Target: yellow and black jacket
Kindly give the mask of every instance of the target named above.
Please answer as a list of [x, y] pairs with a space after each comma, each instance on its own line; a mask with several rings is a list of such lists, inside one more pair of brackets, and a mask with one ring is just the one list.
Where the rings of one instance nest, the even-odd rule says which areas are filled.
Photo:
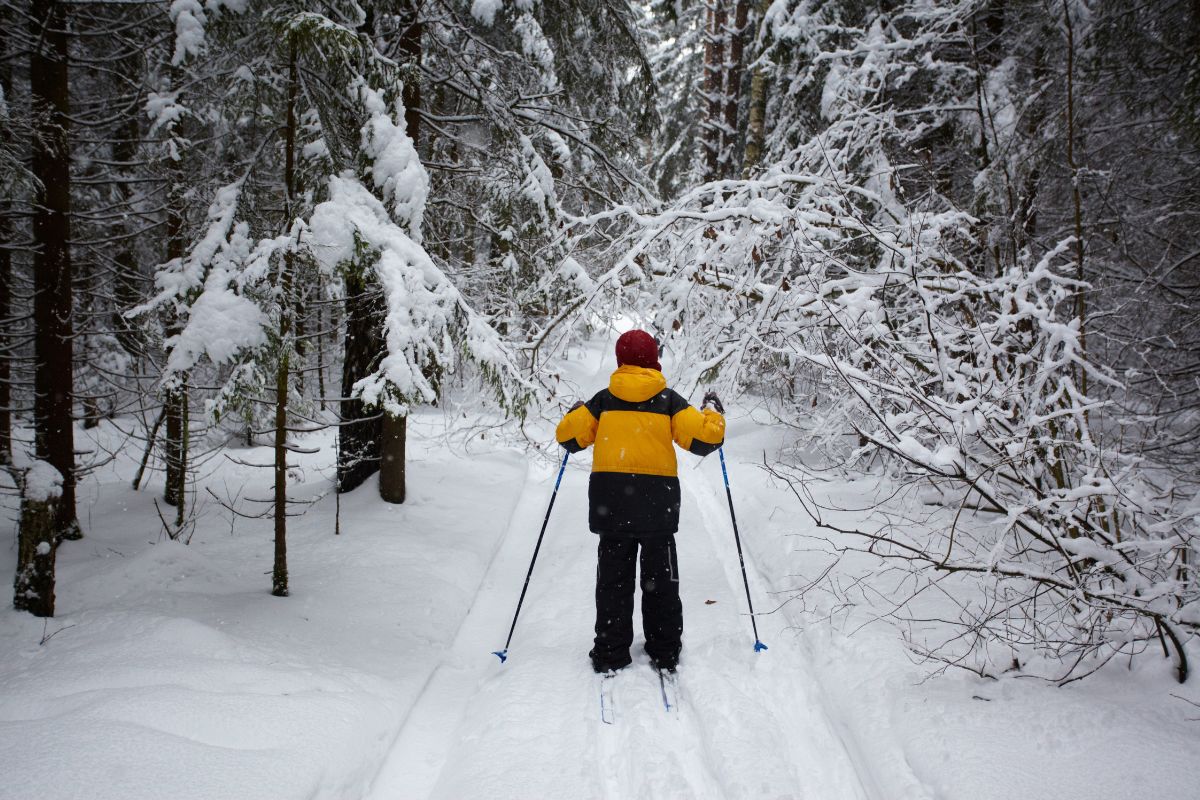
[[701, 457], [714, 451], [723, 443], [725, 423], [723, 416], [711, 410], [698, 411], [676, 392], [667, 388], [664, 376], [657, 370], [627, 365], [619, 367], [611, 376], [609, 388], [598, 392], [591, 400], [567, 414], [557, 427], [556, 440], [572, 454], [595, 444], [593, 466], [589, 486], [589, 522], [592, 532], [608, 535], [646, 536], [674, 534], [678, 528], [680, 493], [674, 444]]

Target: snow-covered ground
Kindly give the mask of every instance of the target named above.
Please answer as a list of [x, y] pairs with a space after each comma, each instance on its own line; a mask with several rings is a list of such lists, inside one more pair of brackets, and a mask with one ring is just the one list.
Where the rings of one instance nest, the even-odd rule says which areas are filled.
[[[718, 462], [680, 454], [684, 502], [678, 539], [685, 620], [680, 713], [667, 714], [644, 654], [615, 680], [616, 724], [600, 722], [597, 685], [586, 656], [591, 637], [595, 539], [586, 529], [587, 453], [570, 460], [506, 664], [490, 654], [503, 645], [556, 474], [555, 452], [531, 456], [502, 438], [447, 436], [440, 413], [419, 413], [410, 424], [409, 502], [400, 507], [383, 505], [370, 484], [341, 499], [341, 535], [334, 536], [335, 498], [328, 494], [289, 524], [290, 598], [270, 597], [271, 522], [237, 519], [209, 500], [190, 546], [162, 539], [153, 502], [159, 478], [140, 493], [128, 488], [136, 464], [126, 455], [85, 481], [79, 509], [87, 537], [59, 548], [58, 616], [46, 623], [10, 609], [0, 613], [0, 798], [749, 798], [981, 798], [1195, 798], [1200, 710], [1174, 697], [1199, 698], [1195, 680], [1180, 688], [1151, 658], [1130, 675], [1118, 667], [1062, 689], [1016, 679], [987, 682], [963, 673], [927, 680], [929, 667], [912, 664], [892, 628], [860, 624], [870, 610], [827, 616], [821, 597], [783, 603], [828, 564], [802, 535], [814, 532], [790, 494], [755, 465], [781, 447], [781, 434], [731, 410], [727, 454], [761, 637], [771, 649], [755, 654]], [[270, 473], [227, 461], [205, 481], [221, 497], [268, 497]], [[564, 381], [586, 397], [604, 384], [610, 363], [598, 349], [564, 364]], [[297, 499], [328, 490], [332, 438], [308, 441], [320, 452], [302, 457]], [[845, 499], [865, 490], [852, 484], [831, 484], [822, 490]], [[0, 550], [0, 569], [12, 575], [16, 544]], [[266, 463], [267, 449], [234, 452], [241, 461]], [[106, 424], [94, 434], [110, 445], [118, 432]]]

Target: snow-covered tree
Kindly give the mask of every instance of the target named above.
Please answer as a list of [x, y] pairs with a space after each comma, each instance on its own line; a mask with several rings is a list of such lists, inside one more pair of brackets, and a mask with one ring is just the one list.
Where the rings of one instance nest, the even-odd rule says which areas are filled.
[[[300, 303], [300, 287], [319, 287], [326, 297], [307, 296], [318, 303], [378, 285], [382, 295], [381, 337], [387, 347], [368, 372], [348, 387], [348, 397], [389, 418], [403, 420], [411, 404], [436, 401], [443, 378], [473, 364], [505, 410], [519, 412], [528, 391], [511, 350], [424, 250], [421, 239], [429, 179], [405, 127], [402, 72], [348, 25], [310, 9], [278, 8], [264, 22], [277, 26], [279, 47], [263, 64], [253, 80], [235, 75], [235, 91], [252, 90], [262, 103], [262, 80], [275, 89], [285, 130], [281, 142], [268, 133], [238, 179], [218, 189], [208, 213], [208, 227], [186, 255], [165, 264], [156, 279], [160, 292], [137, 312], [166, 307], [177, 328], [166, 338], [165, 388], [184, 379], [202, 360], [224, 368], [225, 386], [210, 403], [210, 412], [218, 415], [256, 390], [273, 386], [275, 454], [276, 594], [287, 594], [285, 536], [288, 427], [294, 417], [320, 424], [291, 400], [297, 396], [298, 330], [309, 303]], [[230, 15], [226, 27], [212, 26], [210, 48], [247, 42], [240, 35], [265, 23], [242, 15]], [[264, 191], [283, 195], [285, 214], [263, 217], [257, 211]], [[322, 68], [320, 89], [309, 86], [317, 63]], [[280, 160], [260, 158], [278, 147], [283, 151]], [[342, 80], [341, 92], [329, 88], [328, 80]], [[270, 175], [270, 165], [282, 165], [282, 175]]]
[[[1111, 327], [1104, 316], [1123, 302], [1106, 291], [1112, 280], [1149, 256], [1174, 265], [1177, 240], [1136, 253], [1104, 244], [1105, 207], [1120, 193], [1125, 208], [1149, 208], [1095, 171], [1104, 153], [1098, 84], [1113, 56], [1095, 46], [1104, 25], [1135, 20], [1148, 31], [1185, 9], [1134, 18], [1116, 3], [1089, 10], [1078, 3], [776, 3], [764, 13], [757, 66], [778, 90], [766, 101], [763, 150], [751, 179], [710, 181], [686, 188], [662, 210], [629, 204], [571, 219], [572, 228], [622, 222], [627, 231], [621, 256], [584, 292], [591, 298], [637, 296], [636, 306], [682, 357], [685, 385], [707, 382], [764, 395], [784, 423], [808, 428], [855, 465], [882, 461], [913, 477], [913, 499], [936, 487], [944, 498], [1007, 521], [1000, 531], [942, 524], [862, 526], [869, 552], [913, 566], [931, 581], [946, 572], [975, 574], [975, 591], [943, 646], [926, 648], [929, 655], [990, 674], [1016, 663], [1033, 673], [1065, 681], [1158, 639], [1186, 676], [1186, 641], [1196, 633], [1194, 481], [1120, 443], [1152, 435], [1142, 421], [1113, 413], [1131, 397], [1113, 352], [1093, 346]], [[1160, 125], [1131, 107], [1130, 125]], [[811, 502], [807, 508], [824, 524], [832, 524]], [[858, 447], [845, 448], [843, 433], [853, 433]]]

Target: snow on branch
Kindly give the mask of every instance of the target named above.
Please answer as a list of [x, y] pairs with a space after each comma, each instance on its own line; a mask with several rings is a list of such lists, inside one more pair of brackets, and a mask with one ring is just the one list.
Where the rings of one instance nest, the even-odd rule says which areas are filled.
[[490, 27], [494, 24], [496, 15], [503, 7], [503, 0], [472, 0], [470, 12], [473, 17], [485, 26]]
[[242, 352], [261, 346], [266, 340], [265, 328], [268, 319], [257, 303], [246, 295], [245, 267], [255, 249], [246, 223], [235, 223], [243, 179], [219, 188], [208, 212], [208, 227], [188, 253], [163, 265], [154, 277], [159, 292], [147, 302], [126, 313], [130, 317], [154, 311], [165, 312], [171, 321], [168, 327], [173, 331], [164, 341], [167, 357], [162, 379], [164, 385], [170, 385], [193, 368], [204, 355], [214, 364], [230, 363]]
[[200, 0], [172, 0], [167, 14], [175, 28], [175, 47], [171, 63], [175, 66], [182, 64], [190, 57], [196, 56], [203, 52], [206, 35], [205, 27], [208, 22], [208, 15], [218, 15], [223, 9], [240, 14], [246, 10], [248, 0], [207, 0], [202, 4]]
[[[1074, 239], [1066, 238], [1037, 254], [1025, 250], [999, 270], [979, 261], [978, 219], [945, 203], [907, 200], [895, 189], [906, 166], [892, 164], [878, 142], [891, 133], [889, 116], [873, 106], [883, 59], [903, 48], [882, 48], [873, 56], [849, 54], [827, 76], [828, 126], [753, 179], [716, 181], [692, 189], [662, 209], [617, 208], [568, 222], [574, 230], [602, 224], [626, 226], [610, 270], [596, 277], [594, 292], [624, 293], [637, 286], [639, 312], [652, 320], [692, 384], [716, 382], [723, 394], [755, 385], [766, 394], [806, 387], [784, 410], [798, 427], [820, 412], [812, 437], [863, 468], [880, 462], [900, 477], [910, 501], [933, 493], [958, 511], [914, 525], [910, 512], [869, 511], [876, 525], [840, 526], [809, 499], [805, 506], [820, 526], [861, 541], [861, 550], [913, 575], [912, 586], [926, 586], [950, 573], [974, 586], [944, 642], [913, 648], [931, 658], [994, 675], [1019, 663], [1027, 672], [1060, 681], [1077, 679], [1119, 653], [1135, 654], [1155, 642], [1174, 659], [1180, 679], [1188, 673], [1187, 642], [1198, 634], [1200, 520], [1187, 510], [1195, 495], [1113, 444], [1122, 435], [1098, 389], [1121, 387], [1117, 378], [1089, 357], [1074, 299], [1089, 288], [1073, 276]], [[859, 443], [849, 454], [840, 443], [847, 432]], [[998, 526], [978, 521], [976, 514], [994, 515]]]
[[419, 244], [394, 222], [382, 202], [350, 173], [330, 178], [328, 200], [318, 205], [312, 216], [309, 249], [325, 270], [370, 268], [379, 279], [387, 306], [385, 329], [386, 352], [376, 372], [354, 385], [354, 394], [370, 406], [380, 406], [391, 415], [405, 416], [413, 403], [430, 403], [437, 398], [441, 375], [456, 372], [459, 355], [477, 364], [491, 380], [502, 405], [515, 410], [522, 405], [526, 386], [508, 349], [497, 333], [469, 307], [465, 299]]
[[384, 200], [390, 203], [394, 217], [402, 223], [414, 243], [420, 244], [422, 223], [429, 191], [429, 177], [403, 124], [404, 110], [398, 100], [390, 109], [382, 92], [370, 87], [360, 80], [351, 87], [357, 93], [368, 118], [361, 131], [361, 150], [368, 160], [375, 189]]

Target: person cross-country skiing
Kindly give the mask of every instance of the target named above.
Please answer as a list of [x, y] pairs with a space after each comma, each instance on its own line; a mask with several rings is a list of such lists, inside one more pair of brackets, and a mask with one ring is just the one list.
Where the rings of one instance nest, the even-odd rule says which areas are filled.
[[674, 671], [679, 659], [683, 627], [675, 536], [680, 512], [680, 487], [673, 444], [702, 457], [723, 445], [725, 422], [719, 399], [711, 392], [704, 396], [704, 410], [698, 410], [668, 386], [658, 359], [658, 345], [646, 331], [632, 330], [621, 335], [616, 344], [617, 369], [611, 376], [609, 386], [584, 403], [577, 403], [557, 426], [556, 441], [573, 454], [595, 444], [589, 487], [589, 524], [592, 532], [599, 534], [594, 647], [589, 654], [596, 673], [614, 671], [631, 664], [636, 558], [640, 554], [643, 626], [646, 652], [654, 669]]

